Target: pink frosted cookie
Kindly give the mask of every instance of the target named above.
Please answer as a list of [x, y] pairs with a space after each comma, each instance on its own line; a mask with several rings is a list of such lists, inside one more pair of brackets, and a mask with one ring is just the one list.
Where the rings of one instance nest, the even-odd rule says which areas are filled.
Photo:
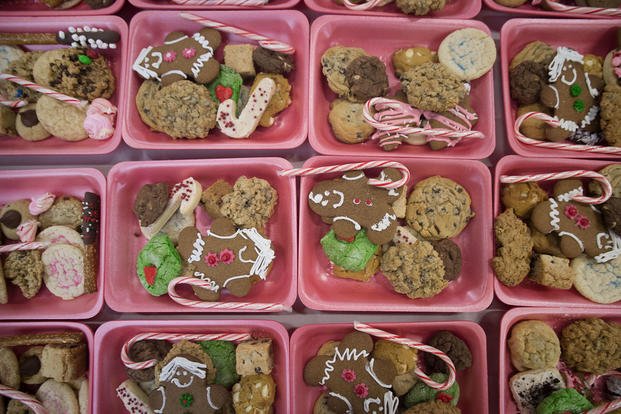
[[65, 383], [58, 382], [52, 379], [50, 379], [41, 385], [36, 394], [37, 399], [40, 401], [47, 410], [49, 414], [80, 414], [78, 399], [70, 386]]
[[42, 258], [45, 268], [44, 281], [46, 286], [53, 294], [66, 300], [74, 298], [84, 294], [84, 256], [83, 252], [80, 248], [67, 244], [55, 244], [46, 249], [43, 253]]
[[47, 242], [54, 244], [68, 244], [79, 248], [83, 251], [85, 247], [80, 233], [66, 226], [51, 226], [40, 232], [37, 236], [36, 241]]
[[128, 412], [134, 414], [154, 414], [148, 404], [148, 397], [142, 389], [132, 380], [126, 380], [117, 387], [116, 392], [118, 397], [120, 398]]

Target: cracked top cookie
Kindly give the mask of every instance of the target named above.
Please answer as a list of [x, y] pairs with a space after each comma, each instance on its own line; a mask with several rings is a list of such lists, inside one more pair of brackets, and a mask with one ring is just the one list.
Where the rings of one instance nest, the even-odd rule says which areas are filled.
[[403, 74], [401, 79], [404, 93], [407, 95], [408, 103], [418, 109], [439, 112], [444, 112], [456, 107], [464, 97], [466, 92], [463, 82], [454, 75], [443, 65], [439, 63], [428, 62], [421, 65], [417, 66]]

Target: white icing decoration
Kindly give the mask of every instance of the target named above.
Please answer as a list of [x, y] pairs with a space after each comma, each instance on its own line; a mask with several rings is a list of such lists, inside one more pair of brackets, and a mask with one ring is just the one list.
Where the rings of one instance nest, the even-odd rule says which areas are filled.
[[559, 233], [558, 231], [558, 236], [561, 237], [566, 236], [570, 237], [576, 241], [581, 251], [584, 251], [584, 244], [581, 239], [580, 239], [574, 234], [569, 232], [561, 231]]
[[560, 105], [560, 98], [558, 89], [554, 86], [552, 85], [548, 85], [555, 95], [555, 100], [554, 109], [559, 109]]
[[332, 396], [341, 400], [347, 405], [347, 411], [344, 413], [347, 414], [353, 414], [353, 408], [349, 400], [340, 394], [333, 392], [329, 392], [328, 396], [329, 395]]
[[592, 106], [589, 110], [588, 114], [585, 116], [581, 124], [582, 129], [583, 128], [591, 124], [592, 121], [596, 119], [599, 113], [599, 107], [597, 106]]
[[357, 349], [346, 348], [344, 351], [340, 351], [339, 347], [336, 347], [335, 352], [332, 358], [326, 362], [326, 366], [324, 370], [324, 375], [320, 382], [319, 381], [320, 385], [325, 385], [326, 381], [330, 379], [330, 375], [334, 370], [334, 363], [338, 361], [347, 361], [356, 360], [360, 358], [367, 358], [370, 354], [365, 350], [358, 351]]
[[598, 263], [604, 263], [614, 259], [621, 255], [621, 238], [611, 230], [609, 232], [610, 240], [608, 245], [606, 246], [611, 248], [611, 250], [607, 252], [603, 253], [599, 255], [594, 258]]
[[158, 409], [154, 409], [153, 412], [157, 414], [161, 414], [163, 411], [166, 405], [166, 393], [164, 392], [164, 388], [165, 387], [161, 386], [157, 388], [156, 391], [160, 391], [162, 398], [162, 404], [160, 408]]
[[555, 83], [562, 74], [562, 70], [567, 60], [580, 63], [583, 63], [583, 56], [575, 50], [570, 49], [566, 47], [558, 47], [556, 55], [552, 61], [549, 66], [549, 79], [550, 83]]
[[310, 192], [309, 195], [309, 200], [310, 200], [315, 203], [318, 204], [323, 200], [323, 195], [319, 194], [315, 194], [312, 192]]
[[177, 43], [182, 41], [188, 39], [188, 36], [186, 35], [182, 35], [182, 36], [176, 39], [171, 40], [167, 41], [164, 42], [165, 45], [169, 45]]
[[396, 414], [398, 409], [399, 404], [399, 400], [391, 391], [387, 391], [384, 395], [384, 413], [387, 414]]
[[396, 220], [396, 215], [394, 214], [385, 213], [384, 217], [378, 222], [374, 224], [371, 226], [371, 230], [375, 231], [380, 232], [388, 228], [391, 224], [391, 222]]
[[207, 395], [207, 401], [209, 405], [212, 409], [217, 410], [219, 407], [215, 404], [213, 402], [211, 396], [211, 387], [207, 387], [207, 391], [206, 389]]
[[330, 194], [330, 192], [326, 190], [325, 192], [324, 190], [324, 194], [325, 196], [329, 196]]
[[549, 215], [551, 220], [550, 223], [552, 227], [557, 232], [560, 228], [559, 224], [560, 222], [558, 207], [558, 204], [555, 199], [551, 198], [549, 199], [550, 205], [550, 211]]
[[589, 92], [592, 97], [596, 97], [599, 96], [599, 91], [595, 88], [592, 87], [590, 78], [590, 74], [586, 73], [585, 72], [586, 83], [589, 90]]
[[213, 52], [213, 50], [208, 40], [204, 36], [197, 32], [193, 34], [192, 38], [196, 41], [205, 49], [207, 49]]
[[371, 358], [367, 363], [365, 366], [365, 369], [374, 380], [381, 386], [385, 388], [391, 388], [392, 386], [391, 384], [387, 384], [381, 381], [374, 371], [374, 363], [375, 359]]
[[370, 409], [370, 405], [373, 404], [375, 404], [379, 406], [381, 402], [380, 398], [366, 398], [364, 402], [364, 407], [363, 407], [366, 413], [368, 413]]
[[159, 380], [161, 382], [170, 382], [181, 388], [185, 388], [191, 385], [193, 379], [192, 377], [189, 383], [181, 384], [176, 377], [178, 369], [182, 369], [188, 372], [193, 376], [203, 379], [206, 377], [206, 365], [199, 362], [191, 361], [184, 357], [178, 356], [167, 363], [162, 369], [160, 373]]
[[208, 52], [201, 55], [196, 59], [192, 65], [191, 70], [196, 80], [198, 78], [201, 70], [204, 65], [204, 63], [212, 59], [213, 55], [213, 52]]
[[392, 188], [388, 191], [388, 195], [391, 196], [395, 196], [395, 197], [399, 196], [399, 193], [396, 188]]
[[193, 244], [193, 248], [192, 253], [188, 259], [188, 263], [199, 262], [201, 257], [203, 253], [203, 248], [205, 244], [205, 243], [200, 232], [197, 232], [197, 237], [194, 243]]
[[563, 76], [561, 78], [561, 82], [566, 85], [568, 86], [572, 86], [576, 81], [578, 76], [576, 69], [571, 66], [572, 73], [573, 75], [573, 79], [569, 80], [568, 81], [563, 73]]
[[582, 196], [583, 194], [583, 190], [582, 186], [581, 186], [562, 194], [557, 197], [559, 201], [564, 202], [568, 202], [572, 200], [576, 196]]
[[[609, 246], [613, 242], [611, 242], [609, 234], [605, 233], [598, 233], [596, 236], [596, 242], [598, 249], [601, 249], [605, 247], [603, 246]], [[604, 243], [602, 239], [606, 241]]]
[[58, 32], [58, 37], [62, 40], [63, 40], [65, 39], [65, 35], [64, 30], [63, 32], [62, 30]]
[[344, 202], [344, 193], [340, 191], [334, 190], [331, 191], [336, 195], [340, 197], [340, 199], [338, 202], [334, 203], [332, 207], [336, 209], [342, 206]]
[[348, 221], [354, 224], [355, 230], [357, 231], [361, 230], [362, 227], [361, 226], [358, 222], [351, 218], [344, 216], [338, 216], [333, 218], [333, 222], [339, 221], [341, 220]]
[[166, 72], [161, 75], [162, 79], [163, 78], [169, 75], [175, 74], [180, 76], [185, 79], [187, 79], [187, 76], [183, 71], [174, 69]]
[[153, 56], [157, 57], [155, 53], [151, 54], [153, 47], [149, 46], [142, 49], [138, 56], [134, 62], [132, 69], [145, 79], [151, 79], [153, 78], [159, 81], [160, 79], [156, 72], [147, 68], [150, 66], [152, 66], [158, 69], [161, 62], [162, 57], [159, 53], [160, 62], [156, 65], [149, 62], [148, 56]]
[[578, 124], [573, 121], [569, 120], [559, 119], [558, 116], [555, 116], [554, 119], [559, 122], [559, 126], [560, 128], [570, 132], [574, 132], [579, 128]]
[[220, 287], [219, 286], [216, 282], [208, 277], [206, 277], [204, 273], [200, 272], [194, 272], [194, 276], [208, 283], [210, 285], [207, 287], [201, 286], [202, 289], [204, 289], [215, 292], [218, 292]]
[[360, 175], [354, 176], [353, 177], [351, 176], [344, 175], [341, 177], [345, 180], [352, 181], [358, 180], [365, 177], [365, 174], [362, 172], [358, 174]]
[[327, 206], [328, 202], [328, 200], [325, 200], [321, 202], [321, 204], [323, 207]]

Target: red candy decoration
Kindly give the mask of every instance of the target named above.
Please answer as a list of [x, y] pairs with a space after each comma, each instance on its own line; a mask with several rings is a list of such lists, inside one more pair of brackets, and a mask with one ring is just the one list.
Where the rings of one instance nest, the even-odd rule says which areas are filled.
[[436, 396], [436, 400], [442, 401], [442, 402], [446, 403], [450, 403], [453, 399], [453, 397], [447, 393], [439, 392]]
[[216, 97], [220, 100], [218, 101], [223, 102], [228, 99], [232, 97], [233, 93], [232, 88], [223, 86], [224, 85], [217, 85], [215, 89]]
[[97, 52], [92, 49], [88, 49], [86, 52], [86, 55], [91, 58], [94, 59], [98, 58], [99, 56], [99, 54]]
[[366, 398], [369, 394], [368, 386], [367, 385], [363, 383], [358, 383], [354, 388], [354, 392], [357, 397], [362, 398]]
[[144, 276], [145, 274], [145, 279], [150, 286], [154, 284], [157, 272], [157, 268], [154, 266], [146, 266], [143, 268]]

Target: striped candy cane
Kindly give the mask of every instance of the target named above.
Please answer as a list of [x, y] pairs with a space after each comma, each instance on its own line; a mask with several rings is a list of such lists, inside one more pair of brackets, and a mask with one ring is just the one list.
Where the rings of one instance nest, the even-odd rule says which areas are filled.
[[399, 162], [381, 160], [379, 161], [373, 161], [353, 163], [310, 168], [299, 168], [279, 171], [278, 174], [282, 176], [306, 176], [337, 172], [342, 172], [383, 167], [389, 167], [398, 169], [402, 174], [402, 178], [396, 181], [383, 180], [372, 178], [368, 180], [368, 184], [374, 186], [391, 189], [401, 187], [409, 181], [410, 175], [409, 169]]
[[16, 109], [16, 108], [20, 108], [24, 106], [28, 105], [28, 101], [24, 100], [11, 100], [5, 97], [1, 96], [0, 97], [0, 105], [1, 105]]
[[606, 414], [621, 408], [621, 399], [617, 399], [604, 404], [603, 404], [592, 409], [586, 412], [586, 414]]
[[504, 175], [500, 177], [500, 182], [505, 184], [512, 183], [537, 182], [541, 181], [558, 180], [576, 178], [589, 178], [594, 179], [599, 182], [603, 190], [603, 194], [598, 197], [589, 197], [577, 194], [571, 196], [571, 199], [577, 202], [588, 204], [601, 204], [608, 200], [612, 194], [612, 186], [606, 177], [594, 171], [583, 170], [565, 171], [564, 172], [526, 175], [516, 176], [508, 176]]
[[32, 82], [14, 75], [4, 73], [0, 73], [0, 80], [6, 80], [20, 85], [28, 88], [57, 100], [70, 104], [79, 108], [84, 109], [88, 105], [88, 101], [82, 101], [76, 98], [71, 97], [67, 95], [57, 92]]
[[196, 5], [217, 6], [221, 5], [234, 6], [250, 7], [255, 6], [261, 6], [267, 4], [269, 0], [172, 0], [174, 3], [182, 5]]
[[621, 9], [617, 8], [608, 8], [588, 7], [570, 6], [559, 3], [555, 0], [542, 0], [543, 7], [549, 10], [571, 14], [591, 15], [604, 16], [614, 17], [621, 16]]
[[216, 340], [238, 342], [244, 341], [253, 338], [249, 333], [240, 333], [236, 334], [228, 333], [194, 334], [155, 333], [142, 333], [133, 337], [123, 345], [121, 352], [121, 359], [126, 367], [131, 369], [138, 370], [149, 368], [154, 366], [159, 362], [155, 359], [140, 362], [134, 362], [129, 356], [129, 351], [133, 345], [137, 342], [145, 340], [163, 340], [173, 342], [184, 340], [193, 341], [201, 341]]
[[604, 146], [582, 145], [571, 144], [560, 142], [551, 142], [536, 140], [525, 136], [520, 130], [523, 123], [530, 118], [541, 120], [553, 127], [558, 127], [560, 124], [558, 120], [546, 114], [538, 112], [528, 112], [517, 118], [514, 125], [514, 131], [516, 139], [524, 144], [531, 145], [536, 147], [556, 149], [572, 151], [611, 154], [621, 154], [621, 147]]
[[5, 397], [19, 401], [34, 411], [35, 414], [48, 414], [47, 409], [33, 396], [4, 385], [0, 384], [0, 395]]
[[6, 253], [19, 250], [34, 250], [45, 249], [52, 244], [48, 242], [26, 242], [24, 243], [17, 243], [1, 246], [0, 247], [0, 253]]
[[431, 388], [443, 391], [447, 390], [454, 384], [456, 377], [456, 370], [454, 365], [450, 358], [443, 352], [437, 349], [414, 340], [384, 331], [356, 321], [354, 321], [354, 329], [358, 331], [366, 333], [372, 336], [376, 337], [413, 348], [423, 352], [431, 353], [444, 361], [447, 365], [449, 369], [449, 375], [446, 381], [442, 383], [438, 383], [434, 381], [426, 374], [418, 368], [415, 369], [415, 375]]
[[344, 0], [343, 3], [345, 7], [351, 10], [363, 11], [378, 7], [381, 7], [388, 4], [394, 0], [371, 0], [365, 1], [361, 3], [354, 3], [350, 0]]
[[187, 299], [178, 294], [175, 289], [177, 285], [182, 284], [205, 288], [212, 288], [211, 283], [194, 277], [179, 277], [172, 280], [168, 286], [168, 293], [172, 300], [184, 306], [193, 307], [204, 309], [222, 310], [237, 311], [242, 310], [262, 312], [278, 312], [280, 311], [291, 312], [291, 309], [282, 304], [270, 303], [238, 302], [209, 302], [198, 300]]
[[295, 53], [295, 49], [290, 45], [267, 37], [256, 33], [250, 32], [238, 27], [211, 19], [206, 18], [192, 13], [181, 12], [179, 16], [185, 19], [196, 22], [204, 26], [226, 32], [242, 36], [248, 39], [258, 41], [259, 45], [266, 49], [286, 54], [291, 54]]

